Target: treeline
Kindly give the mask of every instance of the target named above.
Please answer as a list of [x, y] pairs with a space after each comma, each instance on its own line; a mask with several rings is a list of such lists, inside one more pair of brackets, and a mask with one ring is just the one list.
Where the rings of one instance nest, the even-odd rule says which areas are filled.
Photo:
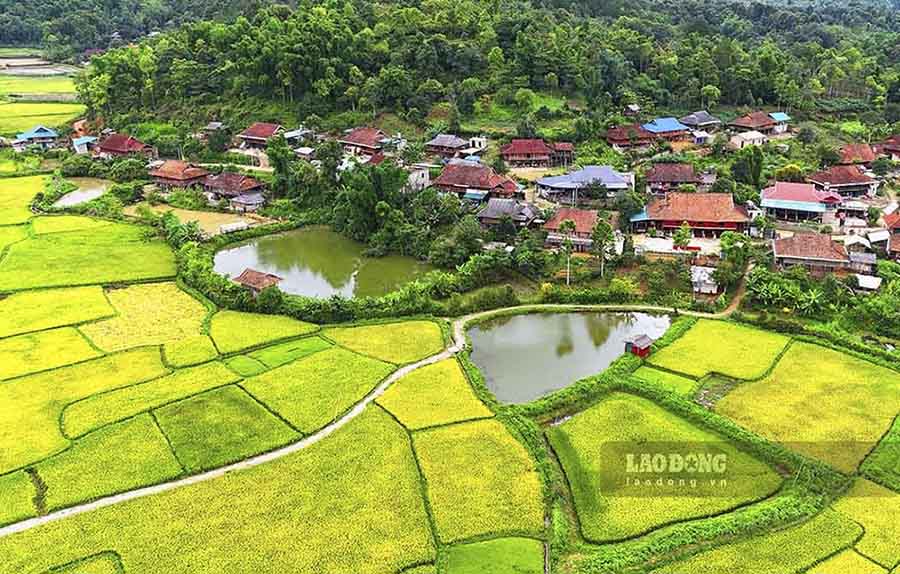
[[616, 110], [624, 102], [683, 109], [720, 104], [767, 105], [814, 110], [825, 101], [851, 101], [854, 109], [877, 115], [876, 121], [896, 121], [900, 116], [900, 17], [879, 3], [850, 5], [851, 18], [840, 21], [833, 3], [813, 4], [792, 11], [765, 4], [642, 2], [617, 8], [573, 11], [512, 0], [381, 3], [356, 0], [301, 0], [296, 9], [275, 5], [230, 22], [200, 21], [97, 57], [79, 83], [79, 93], [91, 112], [120, 123], [133, 123], [151, 116], [177, 117], [182, 121], [200, 122], [212, 116], [245, 120], [272, 117], [301, 119], [341, 111], [399, 111], [409, 120], [423, 121], [436, 102], [452, 101], [463, 116], [497, 101], [511, 101], [520, 88], [583, 97], [595, 113]]

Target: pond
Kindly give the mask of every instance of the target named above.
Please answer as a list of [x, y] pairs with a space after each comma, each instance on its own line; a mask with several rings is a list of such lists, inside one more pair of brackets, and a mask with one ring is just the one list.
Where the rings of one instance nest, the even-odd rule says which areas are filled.
[[252, 239], [224, 249], [215, 255], [214, 267], [217, 272], [234, 278], [247, 268], [274, 274], [284, 278], [278, 285], [285, 293], [323, 298], [339, 295], [346, 298], [384, 295], [434, 269], [429, 265], [408, 257], [394, 255], [377, 258], [362, 257], [366, 246], [325, 228], [313, 227]]
[[66, 180], [78, 186], [78, 189], [64, 195], [53, 204], [53, 207], [69, 207], [81, 204], [90, 201], [99, 197], [105, 193], [111, 184], [111, 182], [103, 179], [84, 177], [73, 177]]
[[471, 359], [483, 374], [487, 386], [502, 403], [525, 403], [562, 388], [590, 375], [598, 374], [624, 353], [625, 340], [644, 333], [654, 339], [665, 333], [671, 322], [669, 316], [640, 313], [607, 312], [603, 313], [540, 313], [499, 317], [473, 326], [468, 332], [472, 345]]

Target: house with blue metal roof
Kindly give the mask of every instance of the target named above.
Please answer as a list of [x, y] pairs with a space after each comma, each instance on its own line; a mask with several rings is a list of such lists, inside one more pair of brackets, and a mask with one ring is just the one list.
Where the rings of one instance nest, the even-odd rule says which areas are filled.
[[650, 122], [643, 124], [642, 128], [660, 138], [670, 141], [674, 141], [684, 139], [690, 131], [690, 128], [682, 123], [677, 119], [673, 117], [664, 117], [655, 119]]
[[579, 170], [558, 176], [543, 177], [537, 181], [537, 191], [542, 197], [554, 201], [567, 201], [573, 203], [577, 203], [579, 195], [583, 196], [590, 188], [605, 189], [607, 198], [612, 198], [634, 188], [634, 173], [619, 172], [608, 166], [586, 166]]
[[55, 130], [39, 125], [25, 132], [17, 134], [16, 139], [13, 143], [13, 147], [19, 149], [23, 149], [30, 146], [38, 146], [45, 149], [56, 146], [55, 145], [59, 136]]
[[83, 136], [72, 139], [72, 145], [75, 153], [81, 155], [86, 154], [92, 151], [96, 145], [98, 138], [94, 136]]

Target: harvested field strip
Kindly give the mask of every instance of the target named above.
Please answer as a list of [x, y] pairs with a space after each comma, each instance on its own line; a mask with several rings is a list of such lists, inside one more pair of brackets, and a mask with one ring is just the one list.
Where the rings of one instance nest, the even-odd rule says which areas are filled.
[[430, 321], [408, 321], [406, 322], [368, 325], [353, 327], [330, 328], [325, 330], [324, 335], [342, 346], [359, 353], [396, 364], [404, 364], [417, 361], [440, 351], [444, 346], [443, 336], [438, 325]]
[[76, 324], [112, 316], [115, 312], [108, 302], [101, 287], [96, 286], [15, 293], [0, 301], [0, 338], [36, 331]]
[[243, 377], [251, 377], [265, 372], [269, 369], [262, 363], [246, 355], [239, 355], [226, 359], [225, 364], [234, 372]]
[[63, 327], [55, 329], [14, 336], [0, 340], [0, 379], [7, 379], [56, 368], [80, 362], [100, 356], [100, 352], [93, 348], [90, 344], [75, 328]]
[[203, 365], [179, 370], [172, 374], [147, 382], [94, 395], [67, 406], [62, 415], [62, 426], [66, 435], [72, 438], [81, 436], [93, 430], [210, 389], [239, 381], [241, 379], [218, 361]]
[[215, 314], [212, 318], [210, 326], [210, 334], [220, 352], [227, 354], [290, 338], [297, 337], [317, 331], [319, 327], [309, 323], [305, 323], [285, 316], [257, 314], [226, 310], [222, 310]]

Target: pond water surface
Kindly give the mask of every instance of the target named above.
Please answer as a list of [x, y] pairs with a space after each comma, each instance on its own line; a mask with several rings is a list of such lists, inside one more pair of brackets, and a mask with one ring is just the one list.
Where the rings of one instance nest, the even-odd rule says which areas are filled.
[[102, 179], [83, 177], [73, 177], [66, 180], [77, 185], [78, 189], [63, 196], [52, 205], [55, 207], [69, 207], [90, 201], [99, 197], [105, 193], [112, 182]]
[[483, 375], [487, 386], [502, 403], [525, 403], [567, 386], [585, 377], [600, 373], [624, 352], [625, 340], [644, 333], [655, 340], [667, 330], [671, 322], [669, 316], [640, 313], [541, 313], [501, 317], [473, 326], [468, 332], [472, 345], [471, 358]]
[[324, 298], [339, 294], [345, 298], [383, 295], [432, 270], [431, 266], [409, 257], [391, 256], [376, 258], [363, 257], [365, 246], [326, 228], [317, 227], [300, 229], [253, 239], [232, 246], [217, 253], [214, 262], [215, 271], [234, 278], [247, 268], [274, 274], [284, 278], [278, 285], [285, 293]]

